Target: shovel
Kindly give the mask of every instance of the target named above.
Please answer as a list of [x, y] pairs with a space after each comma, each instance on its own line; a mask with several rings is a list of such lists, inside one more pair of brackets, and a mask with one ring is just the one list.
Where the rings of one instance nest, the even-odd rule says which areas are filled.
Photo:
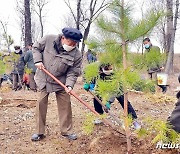
[[[73, 90], [72, 90], [68, 93], [72, 95], [78, 100], [89, 109], [90, 109], [90, 111], [94, 113], [96, 115], [100, 117], [100, 114], [94, 110], [94, 108], [89, 105], [89, 104], [84, 101], [79, 97], [78, 96]], [[41, 69], [49, 76], [53, 79], [61, 86], [66, 90], [67, 90], [69, 89], [54, 76], [44, 68]], [[114, 127], [112, 123], [105, 119], [102, 119], [102, 120], [104, 123], [105, 124], [109, 126], [115, 131], [124, 136], [126, 135], [120, 132]]]
[[108, 109], [107, 108], [101, 101], [93, 92], [89, 90], [89, 92], [98, 102], [103, 108], [105, 112], [109, 114], [109, 116], [113, 118], [121, 127], [123, 124], [120, 120], [121, 119], [117, 118], [115, 114], [113, 113]]

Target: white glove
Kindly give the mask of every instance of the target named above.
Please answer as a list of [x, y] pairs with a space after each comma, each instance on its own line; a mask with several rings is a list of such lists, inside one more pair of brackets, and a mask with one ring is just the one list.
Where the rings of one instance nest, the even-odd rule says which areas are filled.
[[72, 91], [72, 87], [68, 86], [67, 87], [65, 90], [68, 94]]
[[35, 64], [36, 67], [41, 70], [43, 68], [45, 68], [42, 62], [39, 62]]
[[161, 66], [160, 70], [164, 70], [166, 68], [162, 67]]

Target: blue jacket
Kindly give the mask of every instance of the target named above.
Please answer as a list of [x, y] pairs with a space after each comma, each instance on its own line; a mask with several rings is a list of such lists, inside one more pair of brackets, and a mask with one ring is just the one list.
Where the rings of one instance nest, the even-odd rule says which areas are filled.
[[32, 69], [32, 72], [35, 73], [36, 71], [36, 67], [34, 63], [32, 51], [30, 50], [29, 50], [25, 53], [24, 60], [25, 64], [27, 64], [27, 68]]

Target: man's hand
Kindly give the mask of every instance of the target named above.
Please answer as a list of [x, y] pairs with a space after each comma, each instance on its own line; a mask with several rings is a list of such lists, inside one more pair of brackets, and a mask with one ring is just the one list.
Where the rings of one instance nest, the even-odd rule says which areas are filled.
[[45, 67], [42, 62], [39, 62], [35, 64], [36, 67], [41, 70], [42, 68], [46, 68]]
[[65, 90], [68, 94], [72, 91], [72, 87], [68, 86], [67, 85], [67, 89], [66, 87]]

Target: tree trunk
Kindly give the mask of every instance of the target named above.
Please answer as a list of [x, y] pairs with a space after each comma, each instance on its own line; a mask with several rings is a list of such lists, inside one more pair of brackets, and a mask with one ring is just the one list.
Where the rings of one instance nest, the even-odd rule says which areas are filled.
[[[123, 86], [124, 96], [124, 110], [125, 126], [126, 137], [127, 143], [127, 153], [130, 154], [131, 154], [132, 147], [131, 145], [131, 141], [130, 137], [131, 133], [129, 128], [128, 119], [128, 93], [126, 85]], [[124, 72], [127, 68], [127, 57], [126, 53], [127, 55], [126, 50], [126, 41], [124, 35], [125, 37], [124, 20], [124, 0], [122, 0], [121, 3], [122, 10], [121, 13], [121, 25], [120, 27], [122, 31], [122, 33], [124, 36], [122, 38], [122, 44], [123, 60], [123, 64]]]
[[31, 19], [30, 4], [30, 0], [24, 0], [25, 16], [24, 14], [25, 18], [25, 46], [30, 45], [28, 44], [32, 43], [31, 30]]
[[166, 45], [165, 50], [167, 54], [169, 53], [171, 44], [171, 38], [173, 27], [173, 1], [171, 0], [166, 0], [166, 4], [168, 15], [167, 16], [167, 20], [166, 35], [166, 44], [165, 42]]
[[166, 24], [164, 23], [163, 22], [162, 28], [162, 32], [163, 38], [162, 43], [163, 41], [163, 51], [166, 52], [166, 32], [165, 28]]
[[42, 11], [40, 11], [39, 17], [41, 28], [41, 36], [42, 38], [44, 34], [44, 30], [42, 18]]
[[172, 31], [170, 46], [170, 47], [168, 55], [168, 59], [167, 60], [165, 72], [169, 74], [169, 73], [173, 72], [173, 66], [174, 52], [174, 47], [175, 37], [177, 25], [178, 14], [179, 10], [179, 0], [176, 0], [176, 6], [174, 20], [174, 25]]
[[89, 33], [91, 24], [90, 20], [86, 28], [85, 29], [83, 37], [81, 50], [82, 54], [84, 54], [85, 44], [86, 39], [87, 40]]
[[[81, 4], [82, 0], [77, 0], [76, 7], [76, 13], [73, 12], [73, 9], [70, 4], [69, 0], [67, 1], [64, 0], [66, 4], [70, 10], [72, 16], [73, 16], [76, 26], [77, 30], [78, 28], [79, 30], [81, 25], [84, 29], [84, 33], [83, 38], [81, 51], [83, 55], [83, 53], [85, 48], [85, 41], [87, 40], [89, 33], [91, 25], [91, 24], [99, 15], [101, 13], [107, 8], [108, 3], [105, 3], [105, 0], [103, 0], [101, 6], [100, 4], [99, 8], [95, 7], [97, 6], [97, 1], [99, 0], [90, 0], [89, 4], [89, 8], [85, 11], [82, 11], [86, 8]], [[89, 13], [87, 16], [87, 12], [89, 12]], [[87, 27], [86, 25], [87, 22]], [[78, 46], [79, 48], [79, 43]]]
[[80, 13], [81, 9], [81, 0], [78, 0], [77, 3], [77, 14], [76, 27], [79, 31], [80, 28], [80, 24], [81, 12]]
[[[143, 56], [144, 52], [144, 46], [143, 42], [141, 46], [142, 50], [141, 48], [141, 53]], [[144, 35], [142, 38], [142, 43], [144, 39]]]
[[[127, 148], [128, 154], [132, 153], [131, 152], [131, 148], [132, 149], [130, 136], [131, 134], [129, 127], [128, 120], [128, 92], [126, 86], [123, 87], [124, 95], [124, 112], [125, 124], [125, 128], [127, 143]], [[126, 49], [126, 43], [124, 39], [122, 47], [123, 57], [123, 67], [125, 71], [127, 68], [127, 64]]]
[[21, 43], [24, 47], [25, 45], [25, 29], [24, 20], [22, 20], [20, 25], [21, 27]]

